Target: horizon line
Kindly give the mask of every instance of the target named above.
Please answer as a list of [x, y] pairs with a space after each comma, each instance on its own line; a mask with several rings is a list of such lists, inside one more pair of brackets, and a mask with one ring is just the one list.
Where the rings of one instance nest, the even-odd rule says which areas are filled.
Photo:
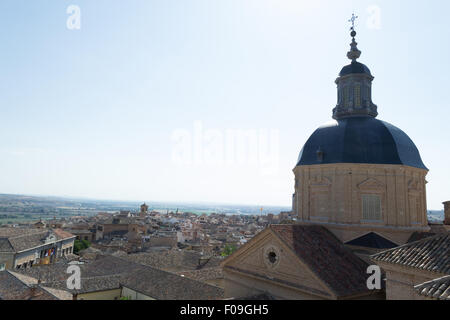
[[138, 203], [142, 202], [148, 204], [148, 203], [163, 204], [170, 204], [177, 205], [175, 204], [183, 205], [208, 205], [212, 206], [216, 205], [227, 206], [225, 205], [233, 206], [262, 207], [264, 210], [264, 207], [271, 207], [290, 208], [291, 211], [293, 207], [286, 205], [279, 205], [257, 204], [229, 203], [212, 202], [196, 201], [195, 200], [186, 202], [170, 201], [162, 201], [154, 200], [150, 201], [144, 200], [123, 200], [85, 197], [64, 195], [65, 196], [57, 195], [33, 194], [11, 193], [4, 193], [0, 192], [0, 196], [22, 196], [48, 198], [57, 198], [69, 200], [79, 200], [100, 201], [111, 202], [134, 203]]

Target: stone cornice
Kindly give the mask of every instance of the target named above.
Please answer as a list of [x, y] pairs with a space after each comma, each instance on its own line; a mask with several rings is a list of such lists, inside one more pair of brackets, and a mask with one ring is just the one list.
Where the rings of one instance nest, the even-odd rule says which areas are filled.
[[298, 220], [299, 223], [310, 224], [318, 224], [326, 226], [330, 226], [344, 229], [348, 230], [348, 226], [354, 229], [359, 227], [360, 231], [366, 229], [369, 231], [373, 229], [388, 231], [396, 231], [413, 232], [415, 231], [426, 232], [430, 231], [431, 228], [428, 226], [407, 227], [397, 226], [375, 225], [369, 224], [349, 224], [341, 223], [325, 222], [321, 222], [306, 220]]
[[399, 175], [395, 172], [399, 169], [408, 170], [419, 172], [426, 175], [429, 171], [429, 170], [408, 166], [403, 165], [387, 164], [370, 164], [348, 163], [335, 163], [331, 164], [327, 164], [307, 165], [296, 166], [293, 170], [294, 172], [299, 169], [346, 169], [351, 171], [355, 168], [363, 170], [394, 170], [391, 173], [387, 172], [382, 175], [386, 176], [397, 176]]

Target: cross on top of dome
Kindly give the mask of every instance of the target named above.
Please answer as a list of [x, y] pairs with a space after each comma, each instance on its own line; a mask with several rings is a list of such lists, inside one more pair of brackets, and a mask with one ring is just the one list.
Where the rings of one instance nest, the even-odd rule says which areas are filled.
[[351, 50], [347, 53], [347, 57], [354, 62], [360, 57], [361, 53], [361, 52], [357, 47], [357, 43], [355, 40], [356, 32], [354, 26], [355, 28], [355, 22], [358, 17], [353, 13], [352, 16], [353, 17], [349, 20], [348, 21], [352, 23], [352, 25], [350, 29], [351, 31], [352, 43], [350, 44], [351, 48]]
[[356, 19], [359, 17], [354, 15], [356, 14], [352, 13], [352, 16], [350, 20], [347, 21], [352, 23], [352, 27], [350, 29], [351, 31], [355, 31], [354, 28]]

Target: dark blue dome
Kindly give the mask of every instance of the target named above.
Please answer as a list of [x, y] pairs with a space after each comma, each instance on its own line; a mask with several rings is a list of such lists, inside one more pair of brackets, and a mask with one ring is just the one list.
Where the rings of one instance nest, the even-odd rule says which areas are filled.
[[371, 73], [368, 67], [365, 65], [361, 63], [354, 61], [352, 63], [344, 67], [343, 68], [339, 74], [340, 77], [351, 74], [367, 74], [371, 76]]
[[297, 165], [311, 165], [345, 163], [372, 164], [385, 164], [404, 165], [428, 170], [423, 163], [418, 150], [414, 143], [403, 131], [392, 125], [386, 122], [378, 120], [372, 117], [355, 117], [337, 120], [330, 122], [316, 130], [306, 143], [299, 156]]

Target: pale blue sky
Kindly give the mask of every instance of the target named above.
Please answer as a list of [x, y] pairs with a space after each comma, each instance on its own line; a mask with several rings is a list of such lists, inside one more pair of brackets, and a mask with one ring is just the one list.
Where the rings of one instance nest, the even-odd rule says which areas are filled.
[[[293, 169], [302, 146], [317, 127], [331, 119], [331, 111], [336, 102], [335, 80], [339, 71], [348, 61], [346, 57], [350, 41], [348, 20], [354, 10], [359, 16], [357, 41], [362, 54], [360, 61], [368, 65], [374, 75], [373, 98], [379, 109], [379, 118], [398, 126], [411, 137], [419, 149], [424, 162], [429, 169], [427, 193], [429, 209], [442, 209], [441, 201], [450, 200], [450, 151], [449, 108], [450, 40], [449, 1], [407, 1], [195, 0], [58, 0], [2, 0], [0, 4], [0, 138], [0, 193], [38, 194], [125, 200], [209, 202], [278, 205], [290, 205], [294, 182]], [[266, 173], [257, 165], [235, 163], [231, 165], [188, 163], [181, 165], [173, 160], [174, 132], [183, 129], [194, 134], [195, 121], [200, 121], [204, 129], [226, 130], [271, 129], [278, 131], [277, 171]], [[81, 30], [70, 30], [66, 27], [67, 7], [73, 3], [81, 8]], [[375, 4], [381, 11], [380, 29], [368, 28], [367, 21], [371, 18], [367, 8]]]

